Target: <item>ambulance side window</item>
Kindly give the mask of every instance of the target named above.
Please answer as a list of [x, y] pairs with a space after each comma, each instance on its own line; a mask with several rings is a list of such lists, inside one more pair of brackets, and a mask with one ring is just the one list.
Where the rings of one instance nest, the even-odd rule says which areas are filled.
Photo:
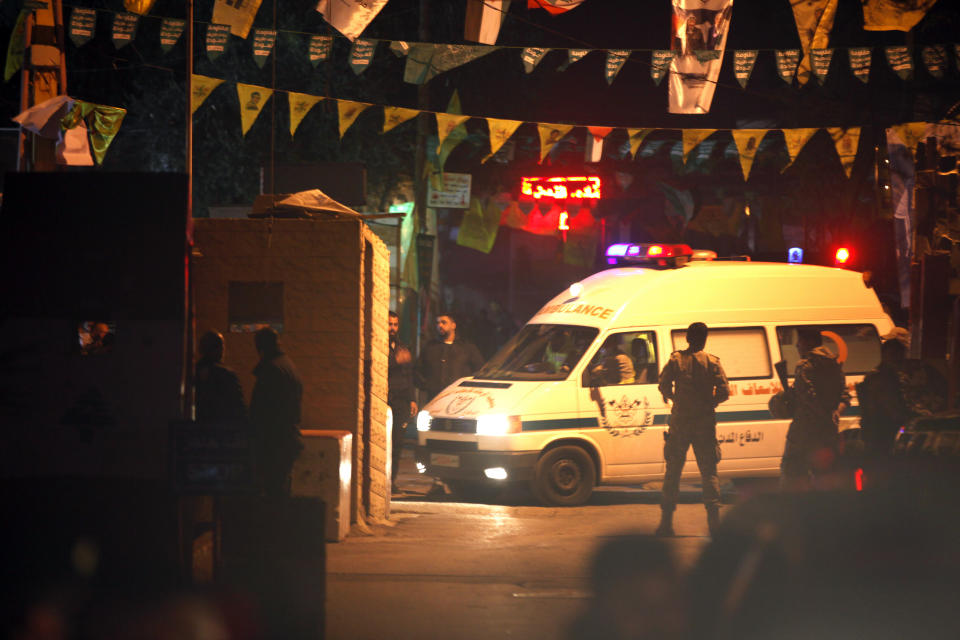
[[584, 386], [607, 386], [625, 384], [657, 384], [659, 370], [655, 335], [653, 331], [633, 331], [612, 334], [608, 336], [591, 360], [585, 372]]
[[[735, 328], [710, 328], [704, 350], [718, 357], [728, 380], [768, 379], [774, 376], [766, 333], [763, 327], [737, 327]], [[671, 334], [674, 350], [687, 349], [686, 330], [673, 330]]]
[[782, 358], [787, 361], [787, 372], [789, 377], [793, 377], [797, 363], [800, 358], [797, 346], [798, 329], [818, 329], [823, 339], [822, 345], [837, 357], [846, 375], [864, 374], [874, 369], [880, 363], [880, 339], [875, 327], [870, 324], [851, 324], [849, 325], [802, 325], [777, 327], [777, 335]]

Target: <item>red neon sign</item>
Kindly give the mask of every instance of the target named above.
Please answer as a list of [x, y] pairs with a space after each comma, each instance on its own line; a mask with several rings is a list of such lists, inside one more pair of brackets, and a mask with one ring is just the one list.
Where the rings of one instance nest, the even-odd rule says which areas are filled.
[[580, 177], [522, 177], [521, 194], [538, 200], [545, 197], [559, 200], [568, 198], [579, 199], [601, 199], [601, 179], [597, 176], [582, 176]]

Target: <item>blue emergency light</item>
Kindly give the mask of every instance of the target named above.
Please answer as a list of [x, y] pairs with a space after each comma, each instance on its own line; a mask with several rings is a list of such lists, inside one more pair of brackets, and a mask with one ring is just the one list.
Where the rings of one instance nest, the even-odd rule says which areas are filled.
[[803, 263], [803, 256], [804, 252], [802, 248], [798, 247], [791, 247], [788, 251], [788, 262], [792, 264], [799, 264]]
[[[608, 246], [605, 254], [608, 265], [628, 264], [657, 267], [679, 266], [694, 258], [695, 252], [686, 244], [651, 244], [617, 243]], [[701, 259], [710, 259], [706, 255]]]

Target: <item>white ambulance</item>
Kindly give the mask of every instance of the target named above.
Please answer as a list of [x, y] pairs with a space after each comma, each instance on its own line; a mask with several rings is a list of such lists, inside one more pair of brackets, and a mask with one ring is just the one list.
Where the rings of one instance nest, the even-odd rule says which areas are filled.
[[[842, 363], [849, 390], [880, 362], [880, 337], [894, 326], [859, 272], [813, 265], [713, 260], [711, 252], [695, 252], [685, 245], [619, 244], [607, 249], [608, 262], [616, 266], [583, 279], [550, 301], [474, 376], [456, 381], [426, 405], [418, 417], [417, 468], [445, 482], [453, 491], [466, 493], [490, 483], [528, 482], [540, 501], [549, 505], [578, 505], [586, 501], [597, 484], [634, 484], [663, 479], [663, 444], [670, 408], [657, 389], [658, 376], [671, 352], [686, 348], [685, 329], [697, 320], [710, 327], [705, 350], [718, 356], [729, 380], [730, 398], [717, 408], [717, 434], [723, 456], [718, 468], [721, 478], [777, 477], [789, 420], [773, 418], [767, 404], [782, 387], [773, 364], [784, 359], [791, 379], [798, 359], [797, 330], [814, 326]], [[841, 420], [841, 430], [855, 425], [860, 411], [855, 402]], [[700, 477], [691, 448], [683, 477]], [[611, 355], [622, 363], [620, 375], [610, 373]]]

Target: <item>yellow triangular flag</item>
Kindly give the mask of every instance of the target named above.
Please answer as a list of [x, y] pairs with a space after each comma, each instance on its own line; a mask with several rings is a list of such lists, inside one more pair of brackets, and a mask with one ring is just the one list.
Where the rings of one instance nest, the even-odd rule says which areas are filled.
[[222, 79], [213, 78], [200, 75], [192, 74], [191, 85], [192, 83], [191, 108], [191, 114], [194, 113], [216, 87], [223, 83]]
[[912, 122], [889, 127], [899, 139], [910, 151], [916, 161], [916, 152], [918, 143], [924, 139], [928, 125], [928, 123], [922, 122]]
[[741, 166], [745, 182], [747, 180], [755, 157], [761, 141], [767, 133], [767, 129], [736, 129], [732, 131], [732, 135], [739, 153]]
[[895, 30], [908, 32], [925, 16], [926, 12], [936, 4], [936, 0], [918, 0], [908, 3], [900, 2], [893, 0], [862, 0], [864, 23], [864, 30], [871, 31], [888, 31]]
[[271, 89], [254, 85], [250, 85], [237, 83], [237, 90], [240, 103], [241, 115], [242, 134], [245, 135], [259, 115], [262, 110], [265, 103], [271, 96], [273, 92]]
[[389, 106], [384, 107], [384, 121], [382, 133], [385, 133], [398, 125], [415, 117], [421, 113], [420, 110]]
[[526, 226], [527, 220], [527, 215], [523, 213], [516, 201], [511, 200], [501, 214], [500, 225], [520, 229]]
[[261, 4], [262, 0], [246, 0], [240, 3], [233, 0], [215, 0], [213, 10], [212, 23], [229, 25], [231, 34], [246, 39]]
[[338, 100], [339, 131], [341, 140], [345, 133], [363, 111], [371, 104], [358, 102], [342, 100]]
[[307, 94], [292, 92], [288, 93], [288, 100], [290, 111], [290, 134], [293, 135], [307, 113], [324, 98]]
[[436, 117], [438, 130], [438, 140], [437, 153], [439, 154], [445, 139], [456, 127], [468, 120], [471, 116], [458, 114], [442, 113], [435, 113]]
[[627, 128], [631, 151], [631, 157], [635, 157], [643, 141], [654, 129], [644, 128], [639, 129], [631, 128]]
[[801, 85], [805, 84], [811, 76], [811, 49], [827, 48], [829, 43], [829, 34], [833, 26], [839, 0], [805, 0], [801, 1], [793, 0], [791, 3], [802, 48], [802, 57], [797, 70], [798, 81]]
[[781, 172], [793, 164], [799, 153], [809, 140], [818, 130], [817, 128], [802, 128], [798, 129], [782, 129], [790, 161]]
[[481, 162], [485, 162], [495, 154], [511, 136], [514, 132], [522, 123], [522, 121], [500, 119], [490, 118], [486, 118], [488, 123], [489, 131], [490, 153]]
[[683, 162], [686, 163], [689, 153], [704, 140], [713, 133], [716, 129], [682, 129], [683, 155]]
[[538, 123], [538, 128], [541, 145], [540, 160], [540, 164], [566, 134], [572, 129], [574, 125], [560, 124], [552, 124]]
[[861, 129], [860, 127], [853, 127], [848, 129], [840, 128], [826, 128], [834, 142], [847, 178], [850, 177], [853, 164], [856, 156]]

